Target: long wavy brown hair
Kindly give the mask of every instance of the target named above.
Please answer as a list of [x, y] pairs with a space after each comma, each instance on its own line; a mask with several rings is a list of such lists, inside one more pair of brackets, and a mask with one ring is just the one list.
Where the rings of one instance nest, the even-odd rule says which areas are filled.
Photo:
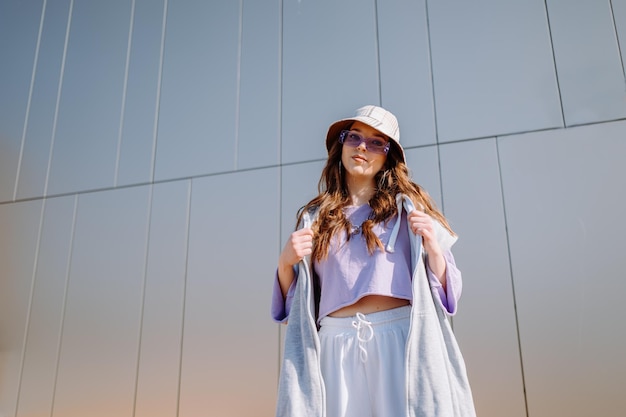
[[[399, 192], [408, 195], [416, 206], [440, 222], [450, 233], [454, 234], [443, 214], [438, 210], [435, 203], [430, 196], [422, 187], [411, 180], [408, 168], [402, 160], [402, 150], [391, 140], [391, 146], [386, 159], [385, 166], [375, 175], [376, 189], [374, 196], [369, 200], [369, 204], [372, 209], [372, 214], [361, 226], [362, 233], [365, 238], [369, 253], [373, 253], [378, 248], [384, 252], [384, 245], [372, 230], [375, 224], [388, 221], [396, 214], [397, 209], [395, 197]], [[344, 230], [349, 240], [352, 225], [344, 215], [343, 208], [351, 204], [351, 201], [345, 179], [345, 169], [341, 163], [342, 146], [337, 139], [333, 144], [328, 153], [328, 158], [318, 183], [318, 195], [299, 210], [297, 225], [301, 223], [304, 212], [318, 210], [318, 216], [312, 227], [315, 243], [312, 255], [312, 260], [319, 261], [327, 257], [331, 240], [334, 235]]]

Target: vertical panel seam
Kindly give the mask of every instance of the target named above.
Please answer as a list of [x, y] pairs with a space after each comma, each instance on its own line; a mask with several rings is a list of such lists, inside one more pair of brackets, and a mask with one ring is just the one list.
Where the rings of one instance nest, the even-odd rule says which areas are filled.
[[164, 0], [163, 7], [162, 30], [161, 34], [159, 63], [157, 79], [157, 85], [155, 109], [153, 129], [153, 138], [150, 174], [150, 181], [154, 182], [155, 178], [157, 149], [158, 145], [158, 129], [160, 108], [162, 85], [162, 80], [166, 29], [168, 5], [168, 0]]
[[435, 133], [435, 141], [437, 145], [439, 145], [438, 122], [437, 114], [436, 97], [433, 63], [431, 34], [429, 13], [428, 0], [424, 0], [424, 4], [426, 27], [426, 32], [428, 48], [428, 54], [430, 75], [431, 89], [432, 100], [431, 101], [433, 108], [433, 117]]
[[559, 78], [555, 50], [550, 21], [549, 11], [547, 2], [549, 0], [544, 0], [544, 6], [549, 38], [554, 67], [555, 81], [556, 81], [562, 120], [562, 126], [567, 127], [565, 119], [564, 108]]
[[376, 65], [378, 88], [378, 101], [382, 107], [383, 103], [382, 102], [382, 82], [381, 67], [380, 44], [380, 40], [378, 8], [378, 1], [374, 0], [374, 12], [375, 34], [376, 34], [375, 38], [376, 60], [377, 65]]
[[65, 326], [65, 319], [67, 306], [67, 302], [71, 272], [72, 257], [73, 253], [79, 201], [79, 196], [77, 193], [74, 197], [74, 203], [72, 219], [72, 224], [70, 234], [69, 251], [66, 263], [66, 274], [65, 285], [62, 303], [61, 319], [57, 345], [57, 350], [55, 372], [52, 393], [52, 402], [50, 406], [50, 417], [53, 417], [56, 401], [56, 397], [61, 355], [62, 349], [64, 328]]
[[143, 328], [145, 311], [145, 307], [148, 267], [150, 248], [150, 243], [152, 219], [153, 199], [153, 187], [152, 183], [149, 187], [147, 218], [146, 243], [144, 257], [144, 267], [141, 294], [139, 324], [139, 330], [137, 348], [137, 355], [135, 381], [133, 401], [132, 416], [134, 417], [136, 413], [138, 389], [139, 387], [139, 376], [142, 344], [143, 340]]
[[278, 110], [277, 114], [278, 130], [278, 147], [277, 151], [278, 161], [278, 166], [282, 169], [283, 162], [282, 159], [282, 112], [283, 108], [282, 104], [283, 84], [283, 52], [284, 10], [283, 12], [284, 5], [283, 0], [278, 0], [279, 5], [278, 10], [279, 15], [278, 20], [279, 27], [278, 32], [278, 98]]
[[61, 66], [59, 78], [59, 84], [57, 90], [57, 94], [54, 113], [51, 140], [50, 144], [46, 174], [43, 193], [43, 197], [47, 196], [52, 163], [57, 130], [59, 109], [62, 92], [65, 66], [66, 62], [69, 39], [73, 10], [74, 0], [70, 0], [66, 30], [63, 49]]
[[125, 116], [125, 111], [127, 99], [127, 93], [129, 69], [134, 27], [134, 21], [136, 1], [132, 0], [131, 3], [130, 20], [127, 46], [122, 95], [119, 126], [114, 174], [113, 187], [117, 187], [118, 183], [121, 152], [122, 139]]
[[[445, 203], [443, 181], [442, 165], [440, 148], [441, 144], [439, 140], [438, 131], [437, 109], [436, 104], [435, 88], [433, 64], [432, 53], [432, 48], [429, 13], [428, 0], [424, 0], [424, 8], [426, 27], [426, 33], [428, 48], [428, 54], [430, 77], [432, 102], [434, 128], [437, 157], [439, 184], [441, 199], [441, 212], [445, 214]], [[451, 318], [451, 325], [453, 326], [454, 322], [453, 318]]]
[[505, 193], [505, 188], [503, 182], [501, 163], [499, 148], [499, 140], [496, 136], [495, 141], [498, 170], [504, 219], [507, 251], [509, 267], [509, 271], [511, 279], [511, 284], [516, 331], [521, 373], [522, 384], [526, 417], [529, 416], [525, 374], [521, 340], [521, 336], [519, 328], [519, 322], [514, 278], [510, 245], [510, 240], [507, 215]]
[[235, 107], [235, 121], [234, 144], [234, 170], [237, 172], [239, 155], [239, 134], [241, 95], [241, 80], [242, 66], [243, 32], [243, 22], [244, 4], [243, 0], [239, 0], [238, 42], [237, 59], [236, 88]]
[[33, 302], [36, 282], [36, 278], [38, 270], [38, 259], [40, 251], [46, 201], [48, 199], [42, 199], [37, 237], [35, 249], [34, 258], [31, 277], [31, 281], [26, 319], [25, 324], [20, 361], [20, 369], [18, 374], [16, 400], [14, 412], [16, 417], [19, 409], [21, 390], [27, 346], [30, 332], [29, 332], [33, 306]]
[[182, 371], [184, 347], [185, 325], [187, 289], [188, 268], [189, 260], [190, 235], [191, 225], [191, 208], [193, 184], [193, 179], [189, 180], [187, 195], [187, 207], [186, 220], [185, 259], [183, 284], [182, 305], [181, 330], [180, 335], [180, 342], [178, 378], [176, 401], [176, 416], [180, 416], [180, 403], [182, 380]]
[[35, 51], [27, 101], [26, 109], [22, 133], [20, 144], [20, 148], [18, 157], [18, 161], [16, 169], [16, 175], [14, 184], [13, 201], [17, 198], [17, 194], [22, 161], [25, 144], [27, 128], [28, 126], [33, 93], [40, 48], [46, 9], [47, 0], [43, 1], [38, 34]]
[[[278, 70], [279, 74], [278, 87], [278, 131], [278, 169], [279, 176], [278, 183], [279, 190], [278, 205], [279, 220], [278, 229], [278, 251], [281, 252], [281, 237], [283, 233], [282, 227], [283, 209], [283, 183], [282, 140], [282, 106], [283, 76], [282, 72], [283, 64], [283, 50], [284, 4], [283, 0], [278, 0], [278, 22], [279, 26], [278, 35]], [[283, 330], [281, 325], [278, 325], [278, 337], [277, 342], [278, 346], [277, 353], [277, 375], [280, 376], [282, 351], [282, 342], [281, 344]]]
[[621, 47], [618, 30], [617, 31], [617, 26], [613, 6], [612, 4], [613, 0], [609, 0], [609, 4], [612, 21], [618, 50], [618, 54], [620, 61], [622, 69], [622, 73], [623, 73], [625, 80], [625, 84], [626, 82], [626, 70], [624, 66], [624, 61], [622, 53]]

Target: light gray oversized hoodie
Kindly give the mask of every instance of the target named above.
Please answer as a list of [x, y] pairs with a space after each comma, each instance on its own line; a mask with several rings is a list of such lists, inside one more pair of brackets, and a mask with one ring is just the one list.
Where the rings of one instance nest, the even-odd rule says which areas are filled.
[[[409, 231], [413, 272], [412, 283], [413, 296], [409, 331], [406, 348], [406, 416], [387, 416], [392, 417], [475, 417], [474, 404], [463, 358], [449, 322], [449, 315], [442, 303], [437, 289], [430, 287], [425, 265], [421, 237]], [[320, 344], [315, 321], [315, 309], [310, 260], [306, 257], [299, 265], [295, 292], [288, 321], [278, 391], [276, 417], [326, 417], [325, 390], [320, 367]], [[392, 251], [400, 225], [401, 211], [405, 209], [409, 213], [416, 208], [410, 198], [401, 194], [396, 197], [398, 217], [386, 250]], [[457, 240], [442, 225], [434, 221], [435, 232], [442, 251], [449, 249]], [[317, 215], [304, 212], [303, 217], [303, 227], [310, 227]]]

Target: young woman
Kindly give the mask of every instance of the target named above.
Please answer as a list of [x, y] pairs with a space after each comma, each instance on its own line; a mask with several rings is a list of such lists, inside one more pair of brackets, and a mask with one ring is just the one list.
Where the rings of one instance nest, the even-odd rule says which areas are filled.
[[432, 417], [475, 416], [474, 407], [462, 357], [447, 318], [454, 314], [461, 291], [461, 276], [450, 250], [456, 236], [427, 193], [410, 178], [399, 136], [399, 126], [393, 113], [376, 106], [366, 106], [357, 110], [355, 116], [337, 121], [330, 126], [326, 140], [328, 159], [319, 181], [319, 195], [303, 207], [298, 216], [298, 229], [292, 233], [280, 255], [272, 303], [273, 320], [288, 323], [279, 388], [277, 416], [375, 417], [425, 416]]

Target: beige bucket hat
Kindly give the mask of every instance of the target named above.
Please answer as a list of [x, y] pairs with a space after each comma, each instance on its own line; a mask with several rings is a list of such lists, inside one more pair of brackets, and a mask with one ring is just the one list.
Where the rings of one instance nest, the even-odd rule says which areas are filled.
[[402, 158], [402, 162], [406, 162], [404, 151], [400, 143], [400, 133], [397, 118], [390, 112], [384, 108], [372, 105], [366, 105], [356, 110], [355, 116], [339, 120], [335, 122], [330, 126], [327, 134], [326, 143], [327, 150], [330, 150], [332, 143], [338, 140], [341, 131], [349, 128], [354, 121], [359, 121], [377, 130], [390, 138], [401, 151]]

